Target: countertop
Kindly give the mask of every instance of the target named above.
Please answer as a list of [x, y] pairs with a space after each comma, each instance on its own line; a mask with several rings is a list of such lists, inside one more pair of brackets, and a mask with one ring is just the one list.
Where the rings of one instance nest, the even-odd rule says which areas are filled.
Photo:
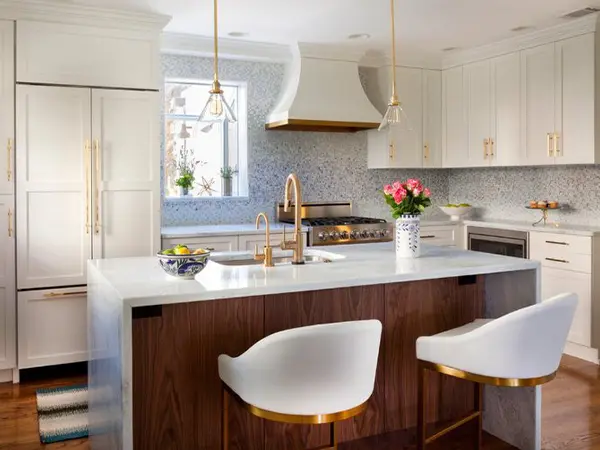
[[[92, 260], [88, 261], [88, 269], [95, 279], [111, 286], [123, 302], [133, 307], [283, 293], [389, 283], [537, 269], [540, 263], [533, 261], [449, 248], [422, 245], [422, 258], [397, 260], [393, 242], [383, 243], [337, 246], [331, 249], [332, 256], [321, 250], [308, 249], [305, 253], [326, 256], [335, 260], [330, 263], [308, 263], [302, 266], [283, 265], [265, 269], [262, 265], [242, 266], [225, 266], [211, 260], [205, 269], [193, 280], [180, 280], [169, 276], [163, 271], [155, 257], [148, 257]], [[252, 256], [247, 252], [215, 253], [214, 258], [247, 258]], [[279, 251], [274, 256], [287, 253]]]
[[596, 227], [583, 225], [557, 224], [538, 225], [533, 226], [532, 222], [515, 221], [505, 220], [487, 220], [464, 220], [463, 223], [467, 226], [475, 226], [491, 228], [497, 228], [524, 231], [546, 232], [550, 233], [586, 236], [593, 236], [600, 235], [600, 228]]
[[[161, 232], [162, 238], [168, 239], [189, 238], [194, 238], [210, 236], [249, 235], [260, 235], [264, 234], [264, 224], [261, 224], [261, 229], [257, 231], [254, 223], [250, 224], [240, 224], [208, 225], [176, 226], [162, 227]], [[454, 222], [445, 217], [434, 217], [428, 220], [423, 220], [421, 224], [423, 227], [430, 226], [439, 226], [456, 225], [460, 222]], [[285, 224], [277, 222], [272, 222], [270, 231], [283, 233], [284, 224], [289, 230], [294, 226], [291, 224]], [[302, 227], [303, 231], [308, 231], [308, 227]]]

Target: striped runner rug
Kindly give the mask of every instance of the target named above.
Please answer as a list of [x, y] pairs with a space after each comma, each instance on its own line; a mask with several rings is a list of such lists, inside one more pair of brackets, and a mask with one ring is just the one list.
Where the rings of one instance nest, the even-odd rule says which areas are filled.
[[36, 390], [36, 396], [40, 439], [42, 443], [51, 443], [84, 437], [88, 437], [88, 389], [86, 385], [77, 385], [64, 387], [40, 389]]

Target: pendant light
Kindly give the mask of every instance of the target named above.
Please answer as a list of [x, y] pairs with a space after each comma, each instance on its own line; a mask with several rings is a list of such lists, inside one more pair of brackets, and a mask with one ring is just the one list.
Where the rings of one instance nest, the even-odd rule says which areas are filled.
[[213, 120], [216, 118], [226, 119], [230, 122], [236, 122], [236, 116], [232, 109], [224, 97], [218, 77], [218, 19], [217, 0], [214, 0], [214, 15], [213, 19], [214, 31], [214, 76], [209, 98], [199, 117], [199, 121], [208, 120]]
[[390, 0], [391, 10], [391, 33], [392, 39], [391, 43], [392, 55], [392, 94], [385, 114], [379, 128], [379, 131], [393, 127], [408, 130], [412, 130], [411, 124], [402, 107], [398, 97], [396, 83], [396, 58], [395, 13], [394, 0]]

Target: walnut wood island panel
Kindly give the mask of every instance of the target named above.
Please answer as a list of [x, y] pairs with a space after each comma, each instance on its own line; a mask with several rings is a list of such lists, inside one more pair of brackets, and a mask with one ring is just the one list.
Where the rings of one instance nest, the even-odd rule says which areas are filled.
[[[321, 289], [295, 289], [294, 282], [302, 281], [303, 286], [316, 286], [309, 277], [311, 270], [326, 270], [306, 267], [289, 268], [290, 281], [283, 292], [256, 286], [259, 277], [276, 277], [279, 282], [285, 273], [243, 270], [228, 276], [242, 278], [243, 289], [215, 290], [216, 273], [207, 273], [200, 291], [193, 285], [164, 285], [165, 290], [176, 290], [176, 299], [137, 297], [125, 302], [126, 293], [108, 269], [90, 263], [90, 345], [94, 356], [90, 362], [90, 440], [92, 449], [154, 450], [221, 449], [221, 386], [217, 368], [217, 356], [222, 353], [237, 356], [264, 337], [281, 330], [314, 324], [376, 318], [384, 325], [374, 393], [364, 414], [343, 422], [340, 427], [340, 442], [347, 442], [400, 430], [412, 433], [416, 424], [417, 388], [416, 339], [463, 325], [479, 317], [496, 317], [539, 301], [538, 263], [522, 263], [512, 270], [505, 265], [517, 264], [510, 258], [466, 255], [470, 264], [486, 262], [486, 270], [473, 270], [463, 262], [449, 273], [466, 275], [442, 277], [432, 269], [437, 263], [432, 253], [427, 270], [433, 274], [429, 279], [412, 266], [410, 276], [396, 273], [375, 283], [356, 279], [341, 283], [334, 278], [343, 274], [341, 262]], [[542, 395], [540, 389], [500, 390], [486, 389], [484, 429], [522, 450], [539, 449], [539, 403]], [[231, 401], [229, 420], [230, 448], [249, 450], [297, 450], [324, 446], [329, 442], [328, 427], [281, 424], [260, 420]], [[473, 389], [470, 382], [431, 375], [428, 388], [428, 422], [432, 424], [458, 418], [468, 413], [473, 403]], [[188, 288], [201, 297], [197, 300], [181, 291]], [[244, 295], [251, 287], [258, 295]], [[272, 281], [260, 279], [258, 284]]]

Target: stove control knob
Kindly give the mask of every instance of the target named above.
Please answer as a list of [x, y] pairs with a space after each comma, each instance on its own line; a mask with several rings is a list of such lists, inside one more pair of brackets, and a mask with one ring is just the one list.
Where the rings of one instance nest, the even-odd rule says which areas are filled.
[[369, 237], [372, 238], [378, 237], [377, 236], [377, 235], [375, 230], [371, 230], [367, 233], [369, 233]]
[[330, 238], [333, 240], [338, 240], [340, 237], [340, 233], [336, 231], [330, 233]]
[[359, 239], [360, 237], [360, 232], [357, 230], [353, 230], [350, 234], [350, 238], [353, 239]]
[[328, 234], [324, 232], [320, 232], [318, 235], [318, 239], [321, 241], [326, 241], [328, 238]]
[[363, 230], [360, 234], [361, 237], [364, 238], [368, 238], [369, 236], [368, 232], [365, 230]]
[[344, 231], [340, 232], [340, 238], [344, 240], [347, 240], [349, 237], [349, 233], [347, 231]]

